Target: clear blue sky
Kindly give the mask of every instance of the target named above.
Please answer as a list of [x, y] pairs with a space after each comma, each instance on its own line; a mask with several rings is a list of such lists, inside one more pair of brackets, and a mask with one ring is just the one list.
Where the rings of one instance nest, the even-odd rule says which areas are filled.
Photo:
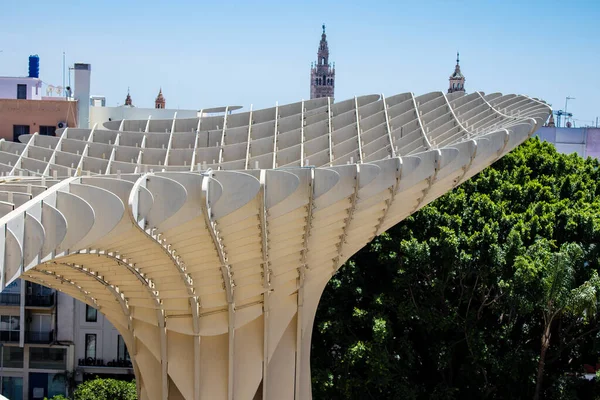
[[449, 76], [454, 68], [456, 51], [460, 50], [467, 91], [516, 92], [546, 99], [556, 109], [563, 108], [566, 95], [577, 97], [568, 104], [576, 118], [591, 123], [600, 113], [600, 4], [599, 0], [547, 1], [451, 1], [293, 1], [167, 1], [109, 0], [80, 2], [61, 0], [1, 0], [0, 21], [0, 76], [26, 75], [29, 54], [40, 54], [42, 80], [55, 85], [62, 84], [62, 51], [67, 53], [67, 63], [82, 62], [92, 63], [92, 93], [107, 96], [108, 105], [122, 104], [129, 85], [135, 106], [150, 107], [161, 85], [169, 108], [201, 108], [231, 104], [260, 108], [309, 98], [309, 69], [316, 56], [322, 23], [326, 24], [332, 62], [336, 63], [336, 99], [341, 100], [356, 95], [372, 93], [394, 94], [409, 91], [419, 94], [430, 91], [447, 89]]

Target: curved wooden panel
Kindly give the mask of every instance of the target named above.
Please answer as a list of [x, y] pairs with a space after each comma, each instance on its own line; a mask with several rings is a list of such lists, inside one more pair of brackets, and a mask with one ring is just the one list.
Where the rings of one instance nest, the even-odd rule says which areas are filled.
[[57, 192], [56, 207], [66, 219], [67, 223], [67, 232], [64, 239], [56, 249], [56, 253], [61, 253], [70, 249], [75, 244], [84, 238], [92, 228], [96, 217], [93, 208], [84, 200], [80, 197], [66, 192]]

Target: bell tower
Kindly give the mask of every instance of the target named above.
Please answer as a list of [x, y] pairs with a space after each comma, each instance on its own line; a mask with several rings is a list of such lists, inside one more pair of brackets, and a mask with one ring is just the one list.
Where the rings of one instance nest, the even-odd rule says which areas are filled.
[[164, 109], [166, 104], [166, 101], [162, 93], [162, 88], [160, 88], [159, 93], [155, 100], [155, 108], [158, 109]]
[[460, 91], [465, 92], [464, 84], [465, 78], [461, 72], [459, 61], [459, 54], [457, 51], [457, 56], [455, 69], [453, 74], [449, 77], [449, 86], [448, 93], [451, 93]]
[[329, 52], [325, 29], [325, 25], [321, 25], [323, 29], [317, 55], [317, 60], [315, 63], [311, 63], [311, 72], [310, 95], [310, 99], [328, 97], [334, 98], [335, 78], [335, 64], [332, 65], [329, 61]]
[[130, 95], [129, 87], [128, 86], [128, 90], [124, 105], [133, 107], [132, 100], [131, 96]]

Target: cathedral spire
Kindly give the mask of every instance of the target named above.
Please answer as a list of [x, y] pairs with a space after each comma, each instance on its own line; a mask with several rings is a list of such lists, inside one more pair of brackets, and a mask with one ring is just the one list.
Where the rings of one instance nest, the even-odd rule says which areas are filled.
[[125, 101], [125, 106], [132, 106], [132, 99], [130, 95], [130, 89], [128, 86], [127, 95]]
[[315, 64], [311, 66], [311, 99], [325, 97], [334, 97], [335, 70], [331, 66], [329, 59], [329, 51], [325, 28], [326, 28], [324, 23], [322, 26], [322, 33], [317, 54], [317, 60]]
[[159, 91], [159, 93], [155, 100], [155, 108], [158, 109], [164, 109], [166, 104], [166, 101], [162, 93], [162, 86]]

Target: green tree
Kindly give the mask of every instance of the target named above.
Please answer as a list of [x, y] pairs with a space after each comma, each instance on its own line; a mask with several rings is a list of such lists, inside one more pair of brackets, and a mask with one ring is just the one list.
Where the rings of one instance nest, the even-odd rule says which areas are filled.
[[[533, 398], [538, 391], [540, 398], [584, 398], [580, 381], [572, 375], [581, 372], [583, 363], [595, 364], [600, 348], [594, 298], [596, 294], [600, 233], [600, 168], [597, 160], [558, 154], [552, 145], [532, 139], [490, 167], [380, 236], [356, 255], [333, 277], [321, 300], [314, 327], [312, 358], [314, 398], [343, 399], [387, 398], [392, 399], [496, 399]], [[539, 338], [548, 338], [543, 358]], [[541, 360], [544, 380], [537, 379]]]
[[[75, 390], [73, 396], [73, 400], [137, 400], [137, 392], [135, 382], [122, 381], [122, 380], [96, 378], [96, 379], [84, 382], [78, 385]], [[51, 400], [66, 400], [68, 399], [62, 395], [51, 398]]]
[[552, 252], [551, 243], [546, 240], [541, 240], [532, 246], [524, 256], [517, 257], [515, 264], [516, 276], [520, 278], [522, 283], [539, 292], [533, 301], [540, 301], [538, 307], [541, 311], [543, 318], [543, 333], [541, 339], [541, 347], [536, 380], [534, 399], [539, 399], [543, 381], [546, 355], [547, 351], [550, 346], [552, 324], [566, 314], [582, 320], [584, 325], [589, 321], [589, 317], [595, 317], [600, 287], [600, 279], [596, 270], [591, 272], [591, 277], [578, 287], [574, 287], [576, 266], [584, 262], [584, 252], [577, 244], [569, 243], [563, 244], [559, 252]]
[[97, 378], [78, 385], [74, 392], [74, 400], [137, 400], [137, 394], [135, 382], [130, 382], [112, 379], [101, 379]]

